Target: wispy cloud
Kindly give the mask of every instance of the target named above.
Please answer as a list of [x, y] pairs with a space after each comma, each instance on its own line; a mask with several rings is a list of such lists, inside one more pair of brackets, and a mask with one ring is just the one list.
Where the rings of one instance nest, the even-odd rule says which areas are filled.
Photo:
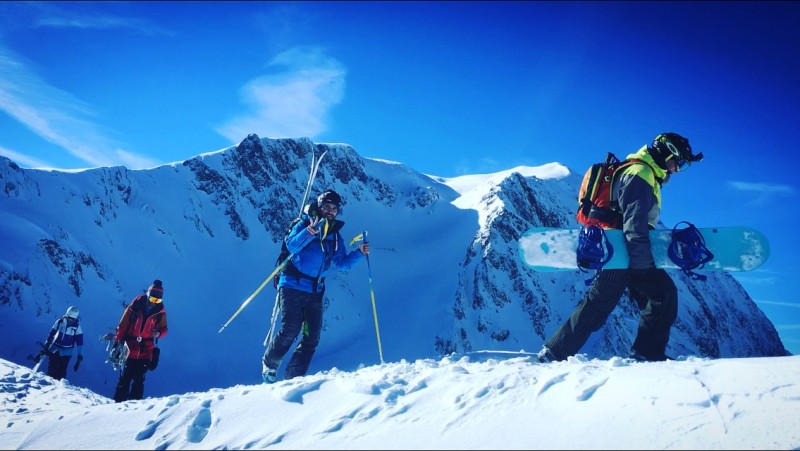
[[34, 158], [22, 153], [17, 152], [7, 148], [0, 146], [0, 155], [2, 155], [25, 167], [34, 168], [44, 168], [49, 166], [48, 164], [41, 160]]
[[770, 305], [775, 306], [789, 307], [796, 308], [800, 308], [800, 303], [795, 302], [781, 301], [774, 301], [756, 300], [755, 302], [758, 304]]
[[[133, 168], [156, 166], [155, 162], [134, 155], [122, 149], [122, 145], [108, 136], [109, 132], [94, 121], [94, 113], [89, 105], [69, 93], [49, 85], [27, 67], [23, 60], [0, 43], [0, 109], [45, 140], [64, 149], [90, 166], [106, 166], [123, 165]], [[16, 154], [20, 161], [26, 160], [24, 155]], [[142, 165], [143, 160], [148, 162]]]
[[62, 28], [91, 29], [99, 30], [122, 29], [131, 31], [137, 34], [148, 35], [173, 35], [174, 33], [146, 19], [102, 13], [96, 11], [97, 4], [91, 5], [92, 10], [82, 10], [84, 5], [66, 3], [67, 7], [62, 7], [50, 2], [30, 2], [35, 11], [32, 26], [37, 27]]
[[217, 133], [236, 143], [251, 132], [263, 137], [278, 138], [315, 137], [327, 130], [329, 110], [343, 99], [345, 86], [346, 69], [338, 60], [325, 56], [323, 49], [312, 47], [297, 47], [279, 54], [270, 61], [268, 68], [278, 69], [278, 72], [258, 77], [248, 82], [240, 91], [242, 100], [248, 107], [248, 111], [216, 128]]
[[47, 27], [70, 28], [93, 29], [129, 29], [139, 34], [150, 35], [171, 35], [172, 33], [162, 28], [155, 26], [152, 22], [121, 17], [105, 16], [96, 16], [92, 17], [53, 17], [41, 18], [37, 23], [38, 26]]
[[771, 200], [777, 197], [782, 197], [793, 196], [797, 194], [797, 189], [793, 186], [782, 184], [757, 183], [736, 181], [729, 181], [728, 186], [736, 190], [753, 193], [756, 194], [754, 198], [747, 203], [751, 205], [762, 205]]
[[772, 285], [776, 284], [779, 280], [778, 276], [771, 275], [765, 271], [757, 271], [747, 274], [737, 274], [735, 278], [741, 282], [756, 285]]

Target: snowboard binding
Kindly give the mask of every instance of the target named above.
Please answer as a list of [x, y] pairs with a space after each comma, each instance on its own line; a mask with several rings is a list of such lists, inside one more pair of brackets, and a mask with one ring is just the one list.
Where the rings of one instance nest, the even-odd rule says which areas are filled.
[[[695, 273], [693, 269], [702, 269], [705, 264], [715, 258], [712, 252], [706, 247], [704, 238], [700, 232], [693, 224], [686, 221], [681, 221], [673, 228], [671, 241], [668, 248], [668, 256], [685, 274], [693, 280], [705, 281], [707, 277], [703, 275]], [[687, 224], [687, 227], [678, 230], [679, 224]]]
[[596, 224], [581, 226], [578, 237], [578, 245], [576, 253], [577, 257], [577, 264], [582, 273], [591, 270], [596, 270], [595, 274], [589, 279], [585, 281], [586, 286], [590, 285], [604, 265], [610, 261], [614, 253], [613, 248], [605, 233], [603, 228]]
[[124, 342], [115, 342], [115, 337], [113, 333], [108, 333], [100, 336], [99, 339], [100, 343], [106, 342], [106, 347], [107, 357], [104, 363], [110, 363], [114, 371], [121, 371], [124, 369], [125, 363], [129, 353], [127, 346]]

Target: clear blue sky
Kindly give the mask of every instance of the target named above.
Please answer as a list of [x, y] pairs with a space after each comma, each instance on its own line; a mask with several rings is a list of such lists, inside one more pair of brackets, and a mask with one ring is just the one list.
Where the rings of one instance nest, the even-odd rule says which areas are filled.
[[665, 187], [662, 219], [668, 226], [687, 219], [700, 226], [749, 225], [768, 233], [774, 253], [762, 270], [735, 275], [773, 321], [791, 352], [800, 354], [800, 304], [795, 283], [800, 242], [795, 227], [800, 189], [796, 166], [799, 160], [795, 137], [800, 116], [799, 2], [493, 2], [0, 2], [0, 153], [27, 167], [81, 168], [114, 165], [141, 168], [182, 160], [240, 142], [249, 132], [264, 137], [308, 137], [315, 141], [350, 143], [361, 155], [403, 162], [424, 173], [448, 177], [558, 161], [579, 172], [611, 151], [623, 157], [665, 130], [682, 133], [707, 159], [677, 176]]

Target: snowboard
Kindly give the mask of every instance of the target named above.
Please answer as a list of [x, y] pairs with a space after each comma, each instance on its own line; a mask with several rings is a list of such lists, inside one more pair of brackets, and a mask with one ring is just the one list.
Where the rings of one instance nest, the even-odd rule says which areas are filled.
[[33, 372], [45, 372], [40, 370], [46, 358], [50, 358], [45, 355], [41, 355], [34, 359], [35, 363], [35, 364], [32, 369]]
[[[721, 227], [698, 228], [704, 238], [706, 246], [715, 257], [696, 271], [752, 271], [765, 263], [770, 253], [769, 242], [764, 234], [754, 229], [746, 227]], [[523, 261], [531, 268], [539, 272], [571, 271], [578, 270], [577, 259], [578, 235], [581, 228], [559, 228], [535, 227], [525, 232], [519, 241], [519, 250]], [[657, 229], [649, 231], [653, 255], [657, 267], [667, 269], [680, 269], [668, 256], [668, 248], [672, 238], [673, 229]], [[605, 269], [621, 269], [628, 268], [628, 255], [622, 231], [616, 229], [604, 230], [614, 251], [610, 261], [602, 267]]]
[[26, 357], [30, 360], [34, 362], [34, 366], [32, 368], [32, 372], [46, 372], [40, 369], [43, 365], [44, 361], [48, 358], [47, 354], [45, 352], [45, 348], [46, 348], [45, 344], [38, 340], [37, 345], [41, 346], [42, 348], [35, 356], [30, 354]]

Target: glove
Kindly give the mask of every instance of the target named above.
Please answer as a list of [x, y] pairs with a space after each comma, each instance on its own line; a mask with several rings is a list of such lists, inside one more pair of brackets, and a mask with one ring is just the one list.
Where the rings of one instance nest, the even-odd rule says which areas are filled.
[[73, 369], [76, 373], [78, 371], [81, 361], [82, 363], [83, 357], [82, 355], [78, 355], [75, 363]]

